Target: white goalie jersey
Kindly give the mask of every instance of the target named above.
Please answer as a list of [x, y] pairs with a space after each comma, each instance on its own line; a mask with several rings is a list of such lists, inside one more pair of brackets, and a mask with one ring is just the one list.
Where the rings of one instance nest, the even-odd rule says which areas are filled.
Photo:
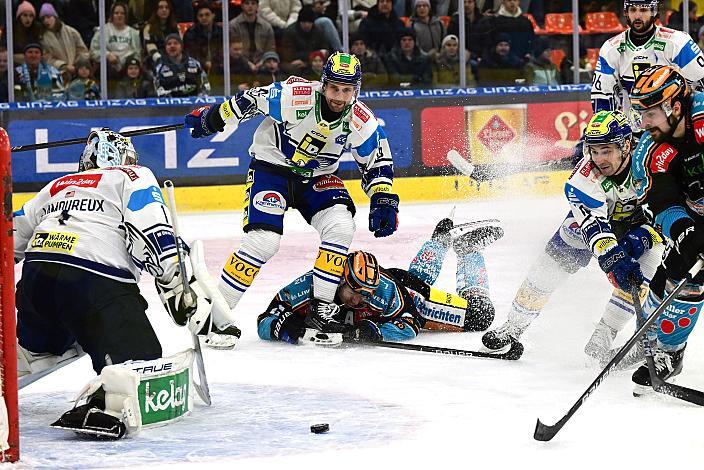
[[16, 262], [22, 259], [26, 262], [39, 261], [67, 264], [122, 282], [137, 283], [142, 269], [162, 281], [169, 282], [178, 270], [174, 232], [157, 182], [150, 169], [134, 165], [104, 168], [66, 175], [50, 182], [33, 198], [14, 214], [14, 251]]
[[701, 50], [687, 33], [656, 25], [653, 36], [643, 46], [636, 46], [630, 41], [629, 29], [611, 38], [603, 44], [600, 50], [592, 85], [591, 96], [593, 113], [604, 110], [630, 109], [628, 95], [640, 73], [652, 65], [675, 65], [692, 86], [699, 89], [704, 78], [704, 57]]

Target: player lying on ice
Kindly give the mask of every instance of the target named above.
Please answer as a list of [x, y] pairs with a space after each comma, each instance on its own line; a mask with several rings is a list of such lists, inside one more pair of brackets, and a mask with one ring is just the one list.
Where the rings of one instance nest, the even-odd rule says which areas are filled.
[[[486, 220], [453, 226], [452, 219], [443, 219], [437, 226], [430, 240], [426, 241], [412, 261], [408, 270], [381, 267], [372, 253], [358, 251], [348, 254], [345, 260], [343, 276], [327, 314], [328, 321], [318, 324], [305, 321], [310, 314], [313, 271], [309, 271], [279, 291], [265, 312], [258, 317], [258, 333], [263, 340], [279, 340], [295, 344], [301, 342], [333, 346], [342, 343], [343, 337], [358, 341], [401, 341], [414, 338], [421, 328], [448, 331], [484, 331], [494, 319], [494, 308], [489, 298], [488, 283], [482, 249], [504, 235], [497, 220]], [[450, 245], [458, 255], [456, 295], [433, 288]]]
[[[649, 282], [655, 272], [663, 253], [662, 237], [647, 221], [642, 209], [638, 204], [631, 174], [631, 156], [634, 146], [631, 128], [626, 116], [621, 111], [600, 111], [591, 118], [585, 130], [583, 158], [575, 168], [565, 186], [565, 194], [571, 207], [571, 214], [550, 241], [541, 257], [535, 262], [515, 297], [506, 322], [498, 328], [483, 334], [482, 343], [489, 349], [500, 349], [509, 344], [511, 338], [516, 342], [540, 313], [553, 291], [572, 274], [595, 258], [615, 288], [600, 320], [585, 349], [586, 353], [598, 359], [605, 365], [617, 352], [610, 349], [615, 336], [635, 314], [630, 293], [633, 281], [638, 285]], [[633, 348], [632, 354], [620, 362], [621, 367], [631, 367], [643, 359], [642, 349]]]
[[[235, 126], [255, 116], [265, 116], [256, 131], [249, 151], [252, 158], [247, 177], [243, 226], [244, 234], [239, 248], [230, 255], [221, 272], [219, 287], [230, 308], [234, 309], [265, 263], [277, 253], [284, 228], [284, 212], [294, 207], [320, 235], [320, 244], [313, 271], [312, 319], [324, 322], [329, 305], [334, 299], [342, 273], [340, 269], [353, 239], [355, 206], [342, 181], [335, 175], [344, 152], [351, 153], [362, 175], [362, 188], [370, 198], [369, 229], [377, 238], [391, 235], [397, 230], [399, 197], [392, 192], [393, 174], [392, 156], [384, 130], [370, 109], [357, 99], [360, 90], [362, 73], [359, 61], [354, 55], [336, 52], [326, 62], [320, 82], [307, 80], [293, 76], [284, 81], [243, 91], [217, 106], [198, 108], [186, 117], [186, 126], [193, 128], [192, 137], [205, 137], [224, 130], [226, 125]], [[208, 344], [213, 347], [226, 348], [235, 345], [223, 342]]]
[[[193, 244], [191, 255], [185, 255], [186, 274], [179, 271], [173, 228], [155, 177], [148, 168], [137, 166], [138, 156], [130, 140], [109, 129], [91, 132], [79, 162], [79, 172], [53, 180], [14, 214], [14, 254], [16, 262], [24, 260], [21, 278], [17, 285], [18, 373], [21, 387], [85, 354], [90, 355], [97, 378], [84, 387], [78, 399], [86, 402], [65, 414], [53, 425], [84, 433], [115, 438], [138, 432], [142, 425], [164, 423], [182, 416], [190, 410], [192, 349], [163, 359], [161, 345], [146, 315], [147, 304], [138, 287], [140, 272], [145, 271], [155, 277], [157, 290], [172, 319], [197, 334], [224, 334], [235, 337], [240, 334], [230, 317], [209, 317], [213, 303], [226, 303], [205, 270], [200, 241]], [[184, 300], [182, 276], [186, 276], [197, 299], [188, 306]], [[136, 392], [142, 386], [149, 386], [151, 395]]]

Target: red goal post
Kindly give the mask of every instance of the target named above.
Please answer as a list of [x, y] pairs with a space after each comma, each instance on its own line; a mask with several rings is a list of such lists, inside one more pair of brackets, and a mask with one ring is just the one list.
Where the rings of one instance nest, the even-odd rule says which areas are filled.
[[13, 238], [12, 225], [12, 183], [10, 142], [6, 129], [0, 128], [0, 284], [0, 378], [2, 386], [2, 399], [0, 403], [0, 462], [13, 462], [19, 460], [19, 435], [16, 330]]

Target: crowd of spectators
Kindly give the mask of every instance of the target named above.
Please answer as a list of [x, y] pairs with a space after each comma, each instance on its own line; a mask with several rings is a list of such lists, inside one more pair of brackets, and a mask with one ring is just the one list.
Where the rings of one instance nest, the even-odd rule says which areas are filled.
[[[317, 80], [328, 55], [342, 48], [342, 20], [338, 0], [229, 0], [230, 19], [222, 21], [221, 0], [106, 0], [105, 46], [110, 98], [138, 98], [158, 96], [192, 96], [223, 92], [224, 59], [229, 59], [230, 79], [233, 91], [270, 83], [292, 74]], [[468, 85], [567, 84], [572, 81], [571, 36], [556, 38], [535, 33], [543, 24], [545, 13], [571, 12], [572, 0], [349, 0], [349, 48], [362, 62], [364, 89], [449, 87], [458, 85], [461, 69], [465, 70]], [[16, 100], [100, 99], [100, 88], [96, 82], [100, 65], [100, 37], [98, 30], [98, 2], [94, 0], [7, 0], [13, 2], [13, 51]], [[580, 15], [596, 11], [611, 11], [621, 14], [622, 2], [596, 0], [580, 2]], [[691, 1], [689, 15], [690, 34], [704, 46], [704, 17], [697, 16], [697, 4]], [[0, 100], [7, 100], [7, 52], [4, 35], [0, 41]], [[681, 28], [684, 8], [680, 7], [668, 15], [670, 25]], [[590, 73], [586, 49], [581, 47], [580, 72]], [[229, 28], [229, 47], [223, 53], [223, 27]], [[466, 42], [459, 44], [460, 21], [464, 21]], [[465, 18], [459, 18], [458, 1], [464, 1]], [[460, 64], [460, 48], [467, 50], [466, 63]]]

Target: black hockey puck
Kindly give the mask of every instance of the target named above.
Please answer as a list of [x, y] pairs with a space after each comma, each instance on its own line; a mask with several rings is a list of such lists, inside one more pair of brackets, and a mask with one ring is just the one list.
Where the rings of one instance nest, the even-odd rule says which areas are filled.
[[327, 423], [323, 423], [321, 424], [315, 424], [310, 427], [311, 432], [316, 434], [325, 433], [329, 431], [329, 424]]

